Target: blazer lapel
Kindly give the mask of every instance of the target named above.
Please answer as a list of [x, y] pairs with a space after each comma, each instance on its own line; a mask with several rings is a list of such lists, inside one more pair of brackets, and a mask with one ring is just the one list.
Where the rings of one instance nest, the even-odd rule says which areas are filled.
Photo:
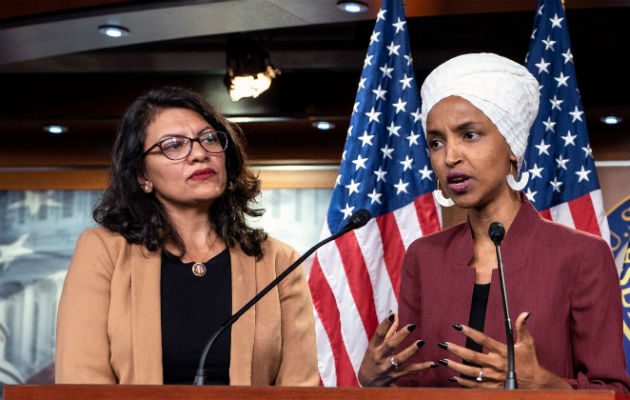
[[[531, 264], [532, 256], [536, 253], [532, 250], [536, 239], [536, 232], [539, 228], [538, 221], [542, 219], [521, 192], [522, 201], [520, 210], [511, 225], [501, 245], [505, 285], [513, 331], [516, 330], [515, 323], [518, 316], [521, 312], [526, 311], [533, 288], [527, 289], [527, 267]], [[490, 290], [486, 314], [485, 331], [495, 339], [505, 343], [507, 339], [505, 333], [505, 322], [501, 289], [498, 269], [494, 269], [492, 275], [492, 282]], [[516, 341], [516, 332], [514, 336]]]
[[150, 252], [138, 245], [133, 245], [131, 252], [131, 299], [132, 321], [132, 360], [134, 367], [133, 373], [136, 382], [144, 384], [163, 384], [162, 360], [160, 283], [161, 279], [161, 259], [159, 251]]
[[[447, 261], [443, 272], [447, 280], [442, 287], [449, 292], [449, 301], [444, 304], [449, 310], [445, 313], [451, 319], [448, 323], [469, 324], [470, 309], [475, 280], [475, 269], [468, 265], [473, 256], [473, 244], [471, 230], [468, 222], [461, 226], [461, 234], [457, 235], [453, 241], [452, 246], [444, 256]], [[444, 341], [449, 341], [465, 347], [465, 337], [460, 333], [449, 327], [442, 334], [446, 335], [439, 340]]]
[[[230, 385], [250, 386], [252, 381], [252, 357], [254, 344], [255, 324], [255, 305], [240, 317], [238, 321], [231, 327], [230, 369], [229, 367]], [[257, 293], [255, 257], [247, 256], [237, 245], [230, 248], [232, 287], [232, 315], [252, 298]]]

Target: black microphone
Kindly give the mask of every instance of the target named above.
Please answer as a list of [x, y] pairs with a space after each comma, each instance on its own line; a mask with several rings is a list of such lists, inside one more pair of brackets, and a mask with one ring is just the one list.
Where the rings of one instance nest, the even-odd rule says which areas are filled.
[[208, 341], [201, 355], [194, 382], [194, 385], [205, 385], [205, 380], [204, 369], [207, 356], [212, 346], [216, 340], [223, 332], [237, 321], [241, 316], [261, 299], [266, 294], [277, 285], [290, 273], [315, 251], [320, 247], [350, 231], [364, 226], [370, 219], [371, 215], [369, 211], [365, 209], [360, 209], [351, 215], [347, 224], [337, 233], [319, 242], [305, 253], [257, 294], [245, 305], [228, 319], [222, 325], [213, 335]]
[[503, 304], [507, 345], [508, 369], [504, 388], [509, 390], [517, 388], [517, 384], [515, 372], [514, 359], [514, 343], [512, 326], [509, 313], [504, 277], [502, 259], [500, 251], [500, 246], [505, 234], [505, 227], [499, 222], [491, 222], [488, 233], [490, 238], [495, 245], [497, 258]]
[[371, 216], [370, 212], [365, 209], [359, 209], [351, 215], [348, 222], [341, 231], [346, 230], [346, 231], [353, 230], [359, 228], [363, 226], [370, 220]]
[[500, 246], [505, 234], [505, 229], [503, 225], [499, 222], [492, 222], [490, 225], [488, 233], [490, 238], [495, 245], [496, 246]]

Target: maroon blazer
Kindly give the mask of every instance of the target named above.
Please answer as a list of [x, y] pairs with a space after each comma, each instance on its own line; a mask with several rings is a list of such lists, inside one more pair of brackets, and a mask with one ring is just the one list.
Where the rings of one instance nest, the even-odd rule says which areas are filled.
[[[626, 373], [623, 345], [621, 299], [619, 280], [610, 248], [601, 238], [574, 230], [543, 219], [525, 199], [501, 246], [510, 314], [513, 322], [521, 312], [532, 311], [527, 325], [534, 338], [539, 362], [544, 368], [566, 379], [576, 389], [610, 389], [627, 394], [630, 390], [630, 382]], [[403, 261], [399, 305], [400, 320], [402, 324], [417, 323], [417, 328], [400, 347], [422, 338], [426, 343], [414, 360], [421, 361], [449, 358], [460, 362], [454, 354], [438, 348], [437, 343], [446, 341], [465, 346], [465, 336], [451, 327], [453, 323], [468, 324], [476, 270], [467, 264], [473, 255], [473, 243], [469, 224], [460, 224], [449, 229], [420, 238], [410, 245]], [[505, 332], [498, 269], [492, 275], [484, 331], [487, 335], [505, 343]], [[404, 386], [459, 386], [447, 379], [455, 373], [446, 367], [440, 367], [399, 379], [396, 384]]]

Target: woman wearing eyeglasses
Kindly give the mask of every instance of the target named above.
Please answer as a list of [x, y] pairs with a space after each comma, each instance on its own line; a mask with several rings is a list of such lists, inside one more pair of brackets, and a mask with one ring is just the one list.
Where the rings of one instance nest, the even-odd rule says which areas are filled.
[[[111, 169], [111, 182], [94, 212], [94, 218], [102, 226], [87, 230], [80, 236], [63, 289], [58, 314], [55, 374], [57, 383], [128, 384], [191, 384], [194, 379], [200, 355], [207, 340], [230, 316], [299, 257], [288, 245], [267, 236], [262, 230], [248, 227], [244, 216], [259, 216], [263, 211], [249, 206], [260, 191], [260, 180], [247, 168], [243, 134], [197, 94], [181, 88], [167, 87], [150, 91], [136, 100], [123, 117], [114, 148]], [[206, 383], [222, 385], [317, 385], [319, 381], [311, 300], [303, 272], [299, 268], [263, 298], [216, 341], [206, 361]]]

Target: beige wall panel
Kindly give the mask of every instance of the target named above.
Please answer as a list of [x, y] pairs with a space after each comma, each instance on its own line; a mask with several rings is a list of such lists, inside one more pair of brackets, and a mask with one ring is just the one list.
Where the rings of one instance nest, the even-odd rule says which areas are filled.
[[[38, 171], [20, 170], [0, 171], [0, 190], [40, 190], [103, 189], [107, 186], [108, 178], [106, 169], [91, 169], [89, 170], [60, 170]], [[254, 169], [259, 175], [262, 180], [264, 189], [290, 188], [333, 188], [338, 172], [336, 168], [324, 169], [299, 169], [299, 167], [292, 167], [292, 169], [285, 170], [265, 169]], [[603, 195], [604, 207], [607, 212], [619, 202], [630, 194], [630, 167], [599, 167], [597, 171]], [[458, 206], [443, 210], [443, 227], [449, 227], [465, 221], [466, 211], [458, 208]]]

